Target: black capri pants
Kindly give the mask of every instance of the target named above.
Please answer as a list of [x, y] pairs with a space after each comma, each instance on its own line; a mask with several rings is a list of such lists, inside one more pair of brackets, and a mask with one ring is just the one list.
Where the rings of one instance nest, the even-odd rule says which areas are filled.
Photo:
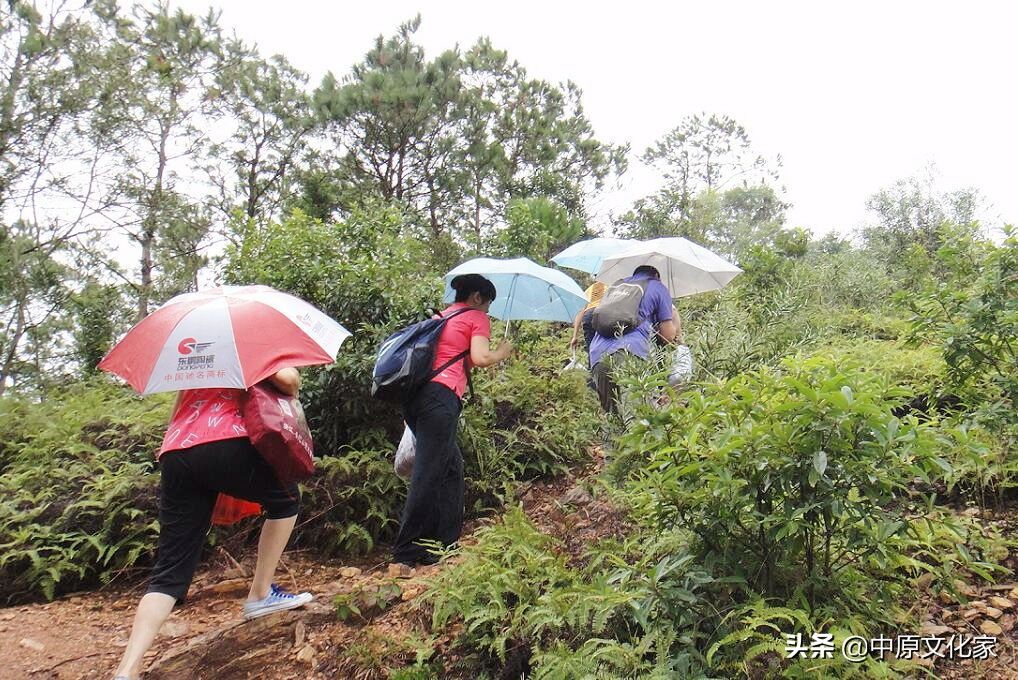
[[296, 516], [299, 508], [299, 489], [295, 483], [288, 486], [281, 485], [272, 469], [258, 453], [247, 437], [210, 442], [181, 450], [165, 452], [160, 459], [161, 472], [159, 508], [160, 531], [156, 562], [148, 591], [170, 595], [179, 602], [184, 599], [196, 569], [211, 522], [212, 513], [219, 492], [261, 504], [270, 519], [280, 519]]

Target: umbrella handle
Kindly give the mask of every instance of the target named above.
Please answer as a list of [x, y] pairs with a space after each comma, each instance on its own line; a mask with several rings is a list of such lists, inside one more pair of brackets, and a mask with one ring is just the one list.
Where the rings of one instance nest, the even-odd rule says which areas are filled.
[[513, 278], [511, 283], [507, 302], [506, 317], [506, 327], [504, 335], [508, 339], [509, 328], [511, 317], [511, 308], [514, 300], [513, 295], [519, 275], [517, 273]]

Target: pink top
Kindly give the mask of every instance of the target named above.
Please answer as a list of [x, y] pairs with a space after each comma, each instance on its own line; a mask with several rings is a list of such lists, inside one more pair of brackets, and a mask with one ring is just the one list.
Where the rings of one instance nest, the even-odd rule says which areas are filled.
[[179, 403], [173, 414], [157, 458], [165, 452], [189, 448], [197, 445], [215, 441], [246, 436], [241, 406], [245, 391], [240, 389], [221, 388], [182, 390]]
[[[486, 339], [490, 337], [490, 320], [486, 313], [475, 309], [456, 316], [448, 321], [444, 327], [437, 343], [432, 369], [436, 369], [463, 351], [469, 351], [472, 337], [478, 336]], [[435, 376], [432, 381], [446, 386], [453, 390], [462, 399], [467, 387], [467, 375], [464, 369], [464, 361], [459, 360]], [[441, 312], [441, 316], [446, 316], [461, 309], [470, 308], [466, 303], [455, 303]], [[466, 359], [468, 367], [472, 367], [468, 354]]]

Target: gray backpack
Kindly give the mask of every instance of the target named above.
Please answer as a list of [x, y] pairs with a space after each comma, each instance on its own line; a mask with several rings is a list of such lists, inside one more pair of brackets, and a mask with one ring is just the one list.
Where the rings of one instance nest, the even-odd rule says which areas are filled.
[[639, 308], [646, 291], [649, 279], [641, 279], [633, 282], [620, 281], [614, 284], [607, 289], [600, 303], [594, 310], [592, 317], [592, 325], [597, 333], [606, 337], [614, 337], [628, 333], [637, 328], [642, 321]]

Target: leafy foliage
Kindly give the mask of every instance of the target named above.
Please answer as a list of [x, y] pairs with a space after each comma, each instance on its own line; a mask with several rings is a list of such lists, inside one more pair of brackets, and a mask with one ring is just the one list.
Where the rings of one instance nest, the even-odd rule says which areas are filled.
[[659, 527], [685, 526], [697, 535], [699, 548], [708, 565], [718, 565], [767, 597], [802, 598], [811, 610], [818, 607], [849, 610], [862, 606], [874, 620], [885, 616], [896, 592], [894, 583], [933, 566], [907, 556], [919, 548], [911, 520], [925, 506], [907, 498], [912, 479], [929, 480], [950, 472], [950, 464], [939, 456], [940, 431], [910, 415], [898, 419], [892, 412], [908, 394], [881, 375], [860, 370], [858, 365], [815, 358], [798, 361], [786, 360], [779, 371], [754, 371], [689, 396], [687, 406], [648, 415], [622, 439], [624, 449], [650, 452], [646, 472], [632, 482], [639, 513]]
[[150, 474], [154, 466], [153, 454], [165, 425], [166, 412], [101, 379], [73, 386], [60, 398], [37, 403], [10, 399], [0, 401], [0, 544], [0, 598], [11, 600], [23, 599], [38, 592], [51, 599], [56, 594], [109, 579], [149, 557], [156, 539], [156, 478]]

